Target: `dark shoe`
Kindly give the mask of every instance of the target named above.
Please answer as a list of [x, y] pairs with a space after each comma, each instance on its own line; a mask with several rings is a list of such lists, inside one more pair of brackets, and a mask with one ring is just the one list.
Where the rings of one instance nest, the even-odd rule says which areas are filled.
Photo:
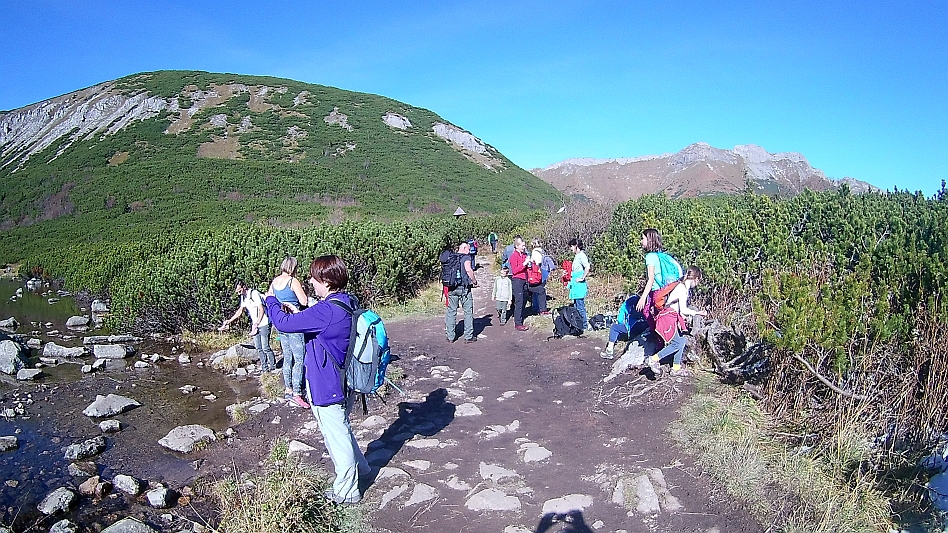
[[456, 339], [447, 339], [445, 340], [449, 343], [453, 343]]
[[517, 325], [519, 326], [515, 326], [515, 329], [519, 331], [526, 331], [530, 328], [528, 326], [524, 325]]
[[464, 342], [467, 344], [473, 343], [477, 341], [477, 337], [473, 337], [469, 339], [465, 339]]

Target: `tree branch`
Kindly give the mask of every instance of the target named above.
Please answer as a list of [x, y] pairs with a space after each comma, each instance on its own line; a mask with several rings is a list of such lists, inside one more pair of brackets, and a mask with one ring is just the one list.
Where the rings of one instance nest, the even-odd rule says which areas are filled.
[[852, 392], [841, 389], [835, 385], [822, 375], [815, 369], [803, 358], [795, 354], [791, 354], [793, 358], [800, 362], [804, 367], [820, 381], [835, 392], [843, 396], [863, 401], [867, 401], [868, 397], [863, 395], [859, 395]]

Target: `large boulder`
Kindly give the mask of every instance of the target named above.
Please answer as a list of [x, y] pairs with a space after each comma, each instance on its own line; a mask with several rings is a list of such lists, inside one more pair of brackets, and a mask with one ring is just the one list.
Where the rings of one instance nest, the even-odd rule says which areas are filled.
[[78, 498], [77, 494], [68, 488], [60, 487], [50, 493], [39, 503], [37, 507], [40, 512], [46, 515], [52, 515], [68, 511], [76, 502]]
[[71, 445], [66, 447], [64, 457], [70, 460], [80, 460], [88, 458], [103, 452], [106, 447], [106, 442], [103, 436], [98, 436], [80, 443]]
[[61, 346], [53, 342], [47, 342], [43, 348], [43, 357], [48, 358], [74, 358], [84, 356], [88, 354], [88, 350], [84, 347], [67, 347]]
[[95, 344], [93, 347], [93, 353], [96, 358], [103, 359], [123, 359], [133, 354], [135, 350], [132, 347], [120, 344]]
[[75, 329], [88, 327], [90, 320], [87, 316], [73, 316], [68, 318], [66, 322], [66, 327]]
[[106, 417], [118, 414], [142, 405], [138, 401], [122, 396], [114, 394], [108, 394], [107, 396], [97, 395], [96, 400], [83, 411], [83, 414], [90, 417]]
[[26, 362], [23, 357], [23, 347], [18, 343], [12, 340], [7, 339], [0, 341], [0, 372], [10, 375], [16, 374], [18, 371], [26, 366]]
[[177, 427], [172, 430], [164, 437], [158, 441], [160, 445], [166, 448], [183, 453], [190, 453], [196, 447], [217, 439], [212, 429], [199, 425], [186, 425]]
[[259, 361], [260, 359], [259, 353], [253, 345], [238, 344], [229, 348], [225, 351], [219, 351], [212, 356], [211, 366], [214, 368], [234, 368]]

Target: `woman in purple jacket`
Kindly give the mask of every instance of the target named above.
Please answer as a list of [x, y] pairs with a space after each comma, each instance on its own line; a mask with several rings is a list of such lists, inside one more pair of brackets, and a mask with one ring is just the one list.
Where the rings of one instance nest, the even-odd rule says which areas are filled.
[[371, 470], [352, 432], [348, 416], [352, 403], [347, 400], [343, 389], [344, 373], [342, 369], [349, 342], [352, 318], [345, 310], [329, 301], [334, 298], [352, 307], [355, 299], [343, 291], [348, 283], [348, 273], [345, 263], [336, 255], [316, 257], [311, 264], [309, 282], [321, 300], [316, 304], [296, 314], [289, 314], [283, 311], [279, 300], [268, 290], [265, 301], [270, 319], [280, 332], [303, 333], [305, 342], [305, 355], [304, 359], [306, 391], [312, 411], [317, 421], [336, 473], [332, 488], [324, 495], [335, 503], [358, 503], [361, 499], [358, 484], [359, 475], [367, 475]]

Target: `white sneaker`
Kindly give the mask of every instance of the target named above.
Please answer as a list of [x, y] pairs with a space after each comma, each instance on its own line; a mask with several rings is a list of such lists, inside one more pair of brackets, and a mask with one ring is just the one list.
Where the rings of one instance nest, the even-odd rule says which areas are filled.
[[608, 359], [609, 360], [614, 359], [615, 355], [613, 350], [605, 350], [600, 353], [600, 357], [604, 359]]
[[661, 374], [661, 367], [658, 359], [651, 357], [647, 359], [647, 364], [652, 373], [657, 376]]

